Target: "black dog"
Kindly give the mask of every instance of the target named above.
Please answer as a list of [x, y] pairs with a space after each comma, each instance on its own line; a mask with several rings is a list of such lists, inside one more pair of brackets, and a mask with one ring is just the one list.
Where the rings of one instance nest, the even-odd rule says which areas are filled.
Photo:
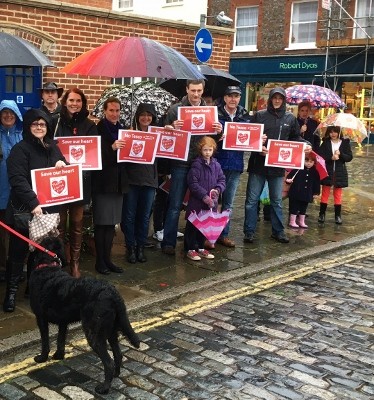
[[[30, 299], [30, 305], [36, 317], [41, 337], [42, 352], [33, 359], [38, 363], [45, 362], [48, 358], [50, 349], [48, 323], [58, 324], [57, 349], [53, 356], [54, 359], [63, 359], [65, 354], [65, 344], [68, 324], [74, 322], [81, 321], [86, 338], [90, 346], [97, 354], [104, 365], [105, 381], [95, 387], [96, 392], [102, 394], [108, 394], [113, 378], [119, 376], [122, 358], [118, 340], [118, 332], [122, 332], [136, 348], [139, 348], [140, 341], [130, 324], [123, 299], [115, 287], [107, 282], [91, 278], [74, 278], [61, 269], [64, 252], [63, 245], [60, 239], [48, 237], [42, 241], [41, 245], [56, 254], [60, 259], [55, 259], [44, 252], [35, 250], [34, 268], [31, 274], [29, 283]], [[113, 352], [114, 362], [107, 350], [107, 340]]]

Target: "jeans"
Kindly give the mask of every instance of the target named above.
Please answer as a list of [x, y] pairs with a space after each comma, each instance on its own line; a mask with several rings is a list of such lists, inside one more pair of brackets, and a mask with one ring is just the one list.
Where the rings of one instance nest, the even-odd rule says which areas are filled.
[[[222, 195], [222, 211], [230, 209], [233, 210], [233, 205], [237, 189], [239, 184], [241, 172], [239, 171], [227, 170], [223, 170], [226, 180], [226, 188]], [[229, 221], [221, 233], [220, 237], [224, 238], [228, 236], [230, 228], [230, 219]]]
[[155, 188], [147, 186], [130, 185], [129, 193], [125, 193], [123, 205], [121, 227], [124, 234], [127, 248], [137, 246], [144, 246], [147, 241], [150, 217], [155, 194]]
[[272, 227], [272, 234], [277, 236], [284, 232], [282, 204], [282, 197], [283, 177], [268, 177], [261, 175], [250, 173], [248, 177], [247, 189], [246, 189], [245, 212], [245, 217], [243, 230], [245, 235], [253, 235], [256, 229], [258, 212], [258, 202], [266, 180], [268, 181], [269, 189], [269, 193], [271, 208], [270, 214]]
[[160, 247], [170, 246], [175, 248], [177, 235], [179, 218], [182, 205], [183, 201], [187, 188], [187, 176], [189, 169], [182, 167], [176, 167], [171, 170], [171, 185], [169, 195], [169, 202], [165, 220], [164, 225], [164, 236]]

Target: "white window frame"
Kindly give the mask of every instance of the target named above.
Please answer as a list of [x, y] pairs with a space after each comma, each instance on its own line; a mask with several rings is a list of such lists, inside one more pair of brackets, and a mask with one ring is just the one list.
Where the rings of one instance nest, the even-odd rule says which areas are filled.
[[[258, 49], [257, 45], [258, 37], [258, 22], [259, 6], [249, 6], [247, 7], [239, 7], [236, 9], [235, 24], [235, 31], [234, 40], [233, 51], [241, 52], [244, 51], [257, 51]], [[256, 44], [240, 45], [236, 45], [238, 33], [238, 29], [241, 30], [251, 29], [255, 28], [256, 30]], [[246, 10], [248, 9], [257, 9], [257, 19], [256, 24], [251, 24], [244, 26], [245, 25], [241, 26], [238, 27], [238, 12], [240, 13], [241, 10]]]
[[183, 1], [185, 0], [165, 0], [165, 5], [167, 6], [178, 5], [183, 4]]
[[[365, 30], [368, 35], [372, 38], [374, 37], [374, 0], [357, 0], [356, 3], [355, 16], [355, 20], [356, 18], [358, 24]], [[367, 37], [363, 31], [354, 23], [353, 34], [353, 39], [366, 39]], [[366, 11], [366, 5], [370, 6]], [[371, 27], [369, 25], [371, 21]], [[370, 17], [369, 13], [371, 15], [371, 19]]]
[[[118, 11], [129, 11], [133, 10], [134, 6], [134, 0], [113, 0], [112, 3], [112, 9]], [[121, 1], [128, 1], [132, 3], [130, 5], [126, 7], [120, 6]]]
[[[290, 24], [289, 40], [289, 44], [287, 50], [303, 49], [307, 49], [316, 48], [317, 23], [318, 15], [318, 0], [309, 0], [307, 1], [294, 1], [292, 4]], [[314, 41], [308, 42], [303, 42], [295, 43], [292, 38], [293, 30], [295, 25], [308, 24], [312, 24], [310, 23], [314, 23], [316, 28], [315, 34]], [[299, 22], [293, 22], [294, 10], [295, 6], [305, 3], [316, 3], [317, 6], [315, 19], [307, 21]]]

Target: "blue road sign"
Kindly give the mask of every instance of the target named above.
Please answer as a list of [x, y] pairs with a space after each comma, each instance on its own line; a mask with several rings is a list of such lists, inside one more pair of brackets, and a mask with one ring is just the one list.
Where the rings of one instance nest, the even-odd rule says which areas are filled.
[[207, 62], [210, 58], [212, 54], [213, 48], [213, 39], [211, 34], [209, 30], [204, 28], [200, 28], [195, 37], [194, 46], [195, 55], [200, 62]]

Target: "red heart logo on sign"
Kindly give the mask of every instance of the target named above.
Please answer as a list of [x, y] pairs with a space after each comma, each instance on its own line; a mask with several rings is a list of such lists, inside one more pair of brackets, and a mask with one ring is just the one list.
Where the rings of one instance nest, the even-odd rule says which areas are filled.
[[200, 117], [193, 117], [193, 120], [192, 120], [195, 127], [199, 128], [203, 123], [203, 118], [202, 116]]
[[76, 160], [78, 161], [83, 155], [83, 149], [79, 147], [80, 148], [77, 148], [73, 147], [70, 152], [72, 157]]
[[137, 155], [141, 152], [143, 148], [143, 144], [135, 143], [134, 143], [132, 147], [132, 153], [136, 155]]
[[170, 138], [168, 139], [164, 139], [162, 140], [162, 144], [163, 148], [167, 150], [171, 148], [172, 148], [173, 144], [174, 144], [174, 140]]
[[60, 180], [58, 181], [56, 180], [52, 182], [52, 187], [55, 192], [59, 194], [60, 194], [64, 191], [65, 187], [65, 182], [64, 180]]
[[243, 143], [247, 141], [248, 139], [248, 134], [240, 133], [239, 132], [238, 137], [239, 142]]
[[280, 157], [284, 160], [288, 159], [289, 158], [291, 153], [290, 150], [286, 150], [282, 149], [280, 151]]

